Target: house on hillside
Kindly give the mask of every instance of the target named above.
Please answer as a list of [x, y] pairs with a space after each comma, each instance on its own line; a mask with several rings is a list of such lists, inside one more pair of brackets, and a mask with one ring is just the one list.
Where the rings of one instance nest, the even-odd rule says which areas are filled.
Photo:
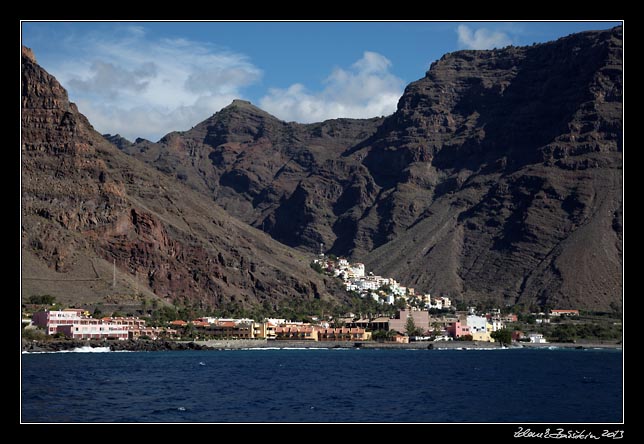
[[445, 329], [447, 331], [448, 335], [455, 339], [462, 337], [462, 336], [471, 335], [469, 327], [460, 321], [455, 321], [448, 324]]
[[573, 309], [554, 309], [549, 313], [553, 316], [579, 316], [579, 310]]
[[547, 340], [544, 338], [543, 334], [537, 333], [530, 333], [529, 332], [528, 337], [529, 338], [531, 343], [536, 343], [538, 344], [547, 343]]

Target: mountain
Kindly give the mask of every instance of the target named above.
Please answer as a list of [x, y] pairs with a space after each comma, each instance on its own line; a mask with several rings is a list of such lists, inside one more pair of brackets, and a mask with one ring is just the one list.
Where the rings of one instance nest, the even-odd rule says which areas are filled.
[[153, 165], [163, 172], [171, 174], [194, 189], [209, 195], [229, 213], [249, 224], [266, 232], [281, 243], [317, 253], [321, 242], [330, 247], [338, 235], [333, 225], [342, 209], [342, 193], [348, 188], [359, 185], [363, 179], [369, 177], [369, 171], [357, 161], [343, 158], [342, 154], [358, 141], [373, 135], [383, 119], [338, 119], [308, 125], [284, 122], [243, 100], [235, 100], [228, 106], [188, 131], [169, 133], [157, 143], [146, 141], [119, 147], [125, 152]]
[[368, 268], [417, 288], [467, 301], [493, 300], [497, 303], [603, 309], [622, 300], [622, 27], [608, 30], [574, 34], [550, 43], [482, 51], [461, 51], [448, 54], [432, 64], [425, 77], [408, 85], [393, 116], [367, 120], [338, 119], [310, 125], [283, 122], [247, 102], [237, 101], [187, 132], [172, 132], [156, 143], [145, 141], [121, 149], [173, 176], [193, 189], [206, 194], [236, 217], [270, 234], [276, 240], [300, 250], [314, 252], [322, 245], [326, 251], [364, 261]]
[[31, 51], [23, 47], [22, 58], [21, 240], [22, 250], [22, 296], [49, 293], [64, 303], [139, 305], [144, 298], [178, 305], [236, 309], [261, 306], [268, 310], [326, 301], [332, 305], [345, 295], [336, 281], [317, 274], [309, 266], [310, 258], [275, 241], [265, 234], [230, 216], [210, 199], [121, 151], [96, 132], [88, 121], [68, 99], [67, 93], [57, 80], [38, 65]]
[[119, 134], [114, 135], [108, 134], [103, 134], [103, 138], [104, 138], [109, 142], [117, 147], [121, 149], [124, 149], [132, 145], [133, 145], [133, 143], [123, 137]]

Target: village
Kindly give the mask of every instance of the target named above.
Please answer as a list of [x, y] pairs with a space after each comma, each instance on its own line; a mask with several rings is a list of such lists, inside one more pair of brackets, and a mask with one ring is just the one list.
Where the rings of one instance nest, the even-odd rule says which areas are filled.
[[[397, 343], [407, 343], [415, 341], [442, 341], [511, 342], [547, 343], [547, 339], [539, 332], [524, 332], [516, 328], [518, 317], [513, 313], [502, 313], [498, 307], [479, 311], [475, 306], [458, 311], [447, 296], [434, 297], [428, 293], [417, 293], [413, 288], [402, 285], [394, 279], [367, 273], [363, 263], [351, 263], [343, 258], [325, 257], [321, 255], [310, 263], [312, 268], [343, 280], [346, 289], [364, 298], [371, 298], [383, 306], [394, 305], [398, 308], [394, 315], [361, 317], [351, 312], [343, 316], [311, 317], [310, 322], [273, 318], [257, 319], [202, 316], [194, 319], [173, 319], [160, 326], [149, 326], [145, 319], [135, 316], [94, 316], [82, 308], [42, 309], [34, 312], [29, 319], [22, 319], [26, 329], [37, 329], [49, 336], [58, 338], [103, 340], [172, 339], [176, 340], [243, 339], [281, 340], [323, 342], [356, 342], [373, 341]], [[574, 309], [553, 309], [546, 313], [535, 313], [533, 324], [548, 324], [553, 319], [579, 317], [579, 311]]]

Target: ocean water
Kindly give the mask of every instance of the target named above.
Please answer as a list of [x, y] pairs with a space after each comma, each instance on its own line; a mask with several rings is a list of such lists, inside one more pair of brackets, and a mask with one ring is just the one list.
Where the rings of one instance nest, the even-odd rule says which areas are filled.
[[258, 350], [22, 354], [21, 422], [195, 422], [362, 423], [435, 422], [572, 423], [606, 423], [622, 421], [622, 352], [601, 350], [395, 350], [348, 349]]

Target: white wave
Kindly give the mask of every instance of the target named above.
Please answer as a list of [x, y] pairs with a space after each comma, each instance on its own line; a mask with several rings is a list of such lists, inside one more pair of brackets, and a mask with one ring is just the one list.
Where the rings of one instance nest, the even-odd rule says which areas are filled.
[[280, 348], [278, 347], [251, 347], [247, 348], [241, 348], [241, 350], [280, 350]]
[[[82, 346], [69, 350], [47, 351], [22, 351], [22, 354], [36, 354], [59, 353], [103, 353], [112, 352], [109, 347], [100, 347]], [[118, 351], [119, 352], [131, 352], [126, 350]]]
[[111, 352], [110, 347], [99, 347], [83, 346], [71, 350], [70, 352], [83, 353], [100, 353]]
[[240, 348], [240, 350], [327, 350], [334, 349], [336, 348], [322, 347], [246, 347], [244, 348]]
[[287, 350], [327, 350], [331, 348], [326, 347], [285, 347], [282, 349]]
[[479, 347], [462, 347], [456, 348], [442, 347], [438, 347], [440, 348], [435, 348], [432, 350], [453, 350], [466, 351], [470, 350], [481, 351], [507, 350], [510, 350], [510, 348], [504, 347], [499, 347], [491, 348], [483, 347], [477, 348]]

